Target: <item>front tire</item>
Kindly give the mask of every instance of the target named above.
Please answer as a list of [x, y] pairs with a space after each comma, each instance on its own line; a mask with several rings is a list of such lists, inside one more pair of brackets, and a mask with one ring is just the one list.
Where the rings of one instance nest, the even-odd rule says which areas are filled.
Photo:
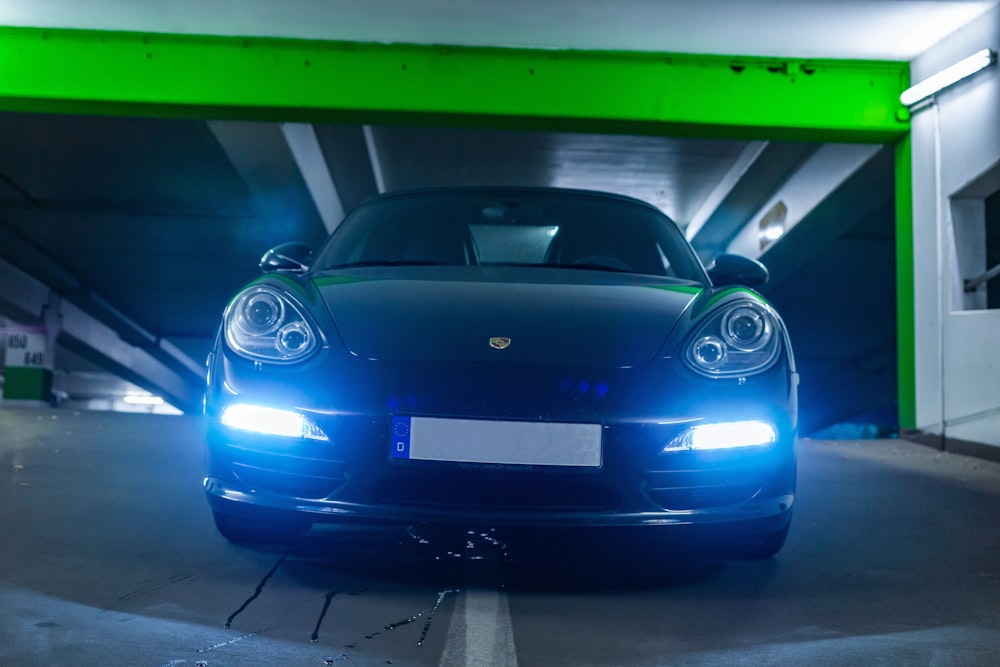
[[739, 560], [766, 560], [771, 558], [781, 550], [785, 543], [791, 525], [789, 521], [783, 528], [776, 530], [749, 536], [739, 543], [732, 546], [726, 556]]

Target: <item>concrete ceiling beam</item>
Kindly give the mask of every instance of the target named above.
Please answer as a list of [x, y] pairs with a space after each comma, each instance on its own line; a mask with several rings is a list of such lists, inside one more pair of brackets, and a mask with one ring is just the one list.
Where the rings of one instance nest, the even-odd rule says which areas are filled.
[[[205, 369], [168, 341], [151, 334], [97, 294], [85, 289], [64, 294], [0, 258], [0, 282], [6, 286], [0, 293], [0, 312], [15, 321], [27, 324], [41, 322], [52, 303], [58, 303], [59, 316], [55, 319], [60, 325], [55, 341], [83, 358], [137, 385], [159, 394], [180, 410], [199, 410]], [[53, 262], [40, 254], [35, 259], [41, 261], [42, 271]], [[60, 269], [59, 275], [77, 285], [77, 280]]]
[[[733, 249], [759, 258], [771, 268], [771, 280], [767, 289], [774, 289], [831, 246], [834, 241], [862, 225], [878, 210], [892, 206], [894, 193], [885, 187], [886, 176], [893, 171], [893, 152], [891, 148], [875, 146], [830, 146], [815, 155], [814, 164], [797, 173], [794, 178], [808, 179], [810, 174], [824, 173], [822, 181], [789, 183], [789, 187], [775, 196], [774, 201], [786, 196], [789, 214], [787, 231], [778, 241], [769, 245], [761, 255], [755, 229], [750, 225], [742, 238], [734, 242]], [[821, 169], [825, 164], [829, 171]]]
[[[727, 252], [758, 258], [773, 250], [777, 250], [795, 227], [826, 201], [877, 155], [889, 156], [882, 146], [861, 144], [825, 144], [815, 150], [788, 176], [784, 183], [749, 220], [727, 246]], [[781, 253], [789, 263], [781, 265], [782, 271], [790, 274], [810, 257], [857, 223], [865, 206], [872, 201], [882, 202], [882, 197], [869, 197], [862, 199], [853, 197], [837, 199], [852, 202], [853, 210], [840, 211], [837, 219], [831, 219], [821, 230], [812, 224], [810, 240], [814, 250], [800, 254], [797, 258], [787, 257], [787, 253]], [[784, 234], [769, 244], [761, 242], [761, 226], [766, 216], [780, 209]], [[892, 197], [892, 192], [882, 192], [883, 196]]]
[[281, 123], [280, 127], [301, 175], [304, 180], [327, 233], [332, 233], [344, 216], [344, 208], [313, 126], [306, 123]]
[[240, 121], [209, 121], [207, 125], [237, 173], [245, 184], [260, 218], [264, 220], [280, 221], [291, 215], [303, 218], [304, 226], [314, 231], [307, 238], [293, 239], [316, 245], [326, 236], [326, 224], [291, 147], [281, 127], [275, 123]]
[[382, 166], [381, 156], [375, 141], [374, 130], [372, 126], [367, 124], [362, 127], [369, 156], [369, 162], [371, 165], [376, 186], [378, 192], [381, 193], [385, 192], [385, 184]]
[[24, 322], [40, 320], [48, 303], [50, 290], [47, 286], [12, 265], [0, 260], [0, 284], [4, 284], [4, 289], [0, 291], [0, 313], [16, 321]]
[[65, 301], [60, 305], [61, 317], [61, 330], [57, 339], [57, 343], [95, 365], [107, 369], [122, 378], [159, 396], [175, 407], [185, 412], [196, 412], [200, 410], [203, 392], [200, 384], [178, 374], [154, 356], [152, 351], [137, 347], [126, 342], [110, 327], [90, 315], [76, 305]]
[[370, 131], [366, 132], [365, 128], [356, 124], [321, 124], [312, 126], [336, 191], [345, 212], [352, 210], [364, 201], [381, 191], [379, 185], [382, 176], [377, 154], [371, 153], [374, 146], [370, 145], [368, 138]]
[[712, 191], [695, 213], [690, 220], [683, 224], [685, 236], [690, 241], [694, 240], [710, 220], [717, 217], [716, 215], [724, 201], [728, 199], [739, 184], [767, 147], [769, 142], [763, 141], [753, 141], [748, 143], [724, 175], [716, 184]]
[[709, 259], [718, 253], [725, 252], [736, 236], [749, 224], [769, 199], [773, 198], [795, 170], [817, 148], [816, 144], [792, 142], [752, 142], [739, 157], [716, 191], [699, 212], [702, 220], [693, 231], [686, 232], [703, 259]]

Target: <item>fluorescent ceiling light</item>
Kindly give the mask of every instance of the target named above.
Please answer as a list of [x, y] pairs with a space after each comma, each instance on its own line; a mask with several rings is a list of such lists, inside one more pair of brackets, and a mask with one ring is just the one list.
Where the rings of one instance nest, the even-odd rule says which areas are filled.
[[781, 237], [784, 233], [784, 227], [779, 224], [772, 224], [761, 230], [761, 236], [763, 241], [772, 242]]
[[939, 72], [904, 91], [900, 96], [900, 102], [907, 107], [911, 107], [945, 89], [991, 65], [996, 61], [996, 52], [989, 49], [984, 49], [971, 56]]

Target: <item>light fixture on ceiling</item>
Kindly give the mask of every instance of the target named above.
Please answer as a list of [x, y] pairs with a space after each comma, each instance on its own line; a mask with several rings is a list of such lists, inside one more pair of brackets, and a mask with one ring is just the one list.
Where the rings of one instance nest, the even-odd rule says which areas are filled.
[[758, 236], [760, 244], [760, 250], [762, 251], [768, 246], [783, 236], [786, 230], [786, 219], [788, 211], [787, 207], [783, 201], [778, 201], [772, 208], [768, 210], [760, 220], [758, 224]]
[[911, 109], [941, 91], [971, 76], [995, 63], [997, 59], [997, 53], [990, 49], [982, 49], [976, 53], [937, 73], [902, 92], [900, 96], [900, 103]]
[[155, 406], [162, 405], [164, 402], [163, 398], [159, 396], [142, 394], [130, 394], [123, 397], [123, 402], [130, 405], [149, 406]]

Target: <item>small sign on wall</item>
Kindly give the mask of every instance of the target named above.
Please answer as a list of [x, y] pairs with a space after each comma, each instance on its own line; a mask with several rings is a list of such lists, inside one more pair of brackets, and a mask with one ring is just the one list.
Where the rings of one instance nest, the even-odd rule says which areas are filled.
[[5, 367], [46, 368], [46, 337], [44, 333], [17, 331], [8, 331], [5, 336], [6, 351], [5, 356]]

